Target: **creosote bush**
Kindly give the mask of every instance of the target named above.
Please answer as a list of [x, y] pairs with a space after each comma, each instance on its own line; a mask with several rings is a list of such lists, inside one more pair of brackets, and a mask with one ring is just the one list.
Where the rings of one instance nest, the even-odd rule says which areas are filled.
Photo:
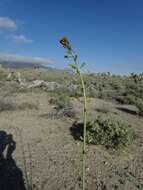
[[125, 147], [130, 144], [133, 140], [135, 136], [135, 134], [132, 128], [129, 126], [119, 121], [115, 121], [110, 119], [104, 120], [99, 117], [99, 118], [92, 122], [88, 122], [87, 127], [87, 142], [92, 144], [103, 145], [107, 148], [112, 148], [116, 149], [120, 148]]

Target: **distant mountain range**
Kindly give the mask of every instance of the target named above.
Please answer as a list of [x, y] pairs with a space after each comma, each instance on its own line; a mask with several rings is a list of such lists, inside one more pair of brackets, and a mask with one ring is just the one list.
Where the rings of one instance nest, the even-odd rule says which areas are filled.
[[53, 69], [50, 67], [48, 67], [41, 64], [35, 64], [28, 62], [30, 63], [25, 62], [21, 62], [7, 61], [1, 61], [0, 59], [0, 65], [2, 65], [2, 67], [6, 68], [21, 69], [30, 68], [34, 68], [34, 66], [36, 66], [40, 68], [47, 69]]
[[6, 55], [0, 54], [0, 65], [4, 68], [21, 69], [31, 69], [35, 67], [39, 67], [38, 68], [47, 70], [57, 72], [61, 72], [65, 71], [71, 73], [73, 72], [69, 69], [58, 69], [51, 66], [53, 66], [52, 61], [45, 59], [37, 57], [25, 57], [13, 55]]
[[37, 57], [25, 57], [14, 55], [4, 54], [0, 54], [0, 64], [3, 66], [1, 67], [8, 68], [20, 69], [25, 68], [34, 68], [34, 66], [37, 67], [45, 69], [53, 69], [47, 65], [50, 65], [52, 62], [49, 60]]

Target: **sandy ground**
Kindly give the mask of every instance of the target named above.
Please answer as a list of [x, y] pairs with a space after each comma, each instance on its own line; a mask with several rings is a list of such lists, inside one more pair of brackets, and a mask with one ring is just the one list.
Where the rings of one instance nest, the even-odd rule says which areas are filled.
[[[13, 159], [16, 169], [20, 172], [25, 180], [25, 174], [34, 185], [34, 189], [43, 190], [79, 190], [81, 182], [81, 168], [80, 170], [81, 162], [81, 150], [82, 142], [75, 140], [71, 134], [70, 128], [75, 120], [69, 118], [55, 119], [48, 118], [47, 115], [52, 111], [52, 106], [48, 102], [49, 97], [45, 92], [38, 93], [31, 92], [27, 93], [19, 93], [10, 98], [19, 104], [23, 102], [29, 102], [37, 105], [38, 109], [15, 110], [15, 111], [0, 112], [0, 130], [12, 135], [14, 142], [16, 142], [16, 147], [13, 148]], [[135, 115], [116, 109], [117, 105], [112, 103], [108, 103], [111, 108], [110, 112], [106, 114], [103, 114], [96, 111], [96, 108], [104, 103], [104, 100], [94, 99], [89, 99], [88, 103], [89, 117], [90, 119], [94, 119], [98, 115], [102, 114], [105, 118], [110, 117], [120, 120], [132, 125], [138, 137], [136, 141], [129, 148], [119, 152], [111, 151], [107, 150], [102, 146], [88, 145], [87, 160], [87, 190], [143, 190], [143, 119]], [[82, 115], [80, 108], [82, 108], [82, 104], [80, 100], [72, 100], [80, 122]], [[2, 175], [8, 171], [4, 169]], [[13, 190], [19, 190], [18, 188]]]

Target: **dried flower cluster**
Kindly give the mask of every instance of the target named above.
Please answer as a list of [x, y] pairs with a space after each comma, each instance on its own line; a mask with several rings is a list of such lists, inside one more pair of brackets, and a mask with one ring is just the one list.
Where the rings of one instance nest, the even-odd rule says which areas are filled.
[[70, 52], [72, 49], [70, 43], [67, 37], [63, 37], [60, 41], [60, 42], [63, 46], [63, 47], [68, 49]]

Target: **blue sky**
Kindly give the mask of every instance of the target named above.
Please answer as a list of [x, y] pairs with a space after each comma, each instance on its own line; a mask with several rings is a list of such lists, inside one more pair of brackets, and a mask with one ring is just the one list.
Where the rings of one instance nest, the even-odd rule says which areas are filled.
[[86, 69], [90, 71], [100, 72], [109, 71], [118, 74], [124, 74], [132, 72], [136, 72], [138, 73], [143, 72], [143, 0], [0, 0], [0, 54], [10, 54], [34, 57], [41, 57], [49, 60], [53, 60], [53, 66], [59, 68], [63, 68], [67, 67], [67, 63], [63, 56], [65, 52], [58, 42], [62, 36], [68, 36], [78, 53], [81, 61], [86, 62]]

